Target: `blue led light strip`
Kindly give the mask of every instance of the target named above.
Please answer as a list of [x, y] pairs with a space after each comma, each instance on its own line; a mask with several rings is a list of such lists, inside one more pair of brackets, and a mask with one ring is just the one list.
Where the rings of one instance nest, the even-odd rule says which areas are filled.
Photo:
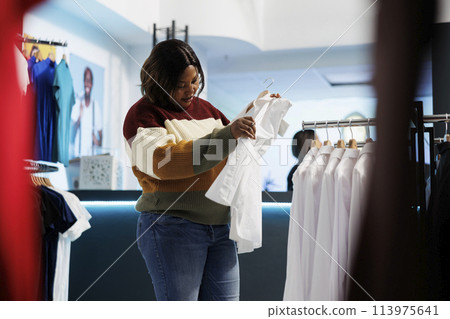
[[[106, 206], [134, 206], [136, 205], [136, 201], [81, 201], [82, 206], [99, 206], [97, 207]], [[263, 202], [262, 204], [263, 208], [268, 207], [272, 208], [281, 207], [290, 207], [292, 203], [286, 202], [277, 202], [279, 203], [271, 202]]]

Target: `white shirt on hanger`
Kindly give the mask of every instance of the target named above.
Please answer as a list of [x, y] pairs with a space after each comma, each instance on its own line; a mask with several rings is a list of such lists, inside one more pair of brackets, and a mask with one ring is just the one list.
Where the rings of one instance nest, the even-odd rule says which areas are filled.
[[375, 161], [375, 142], [366, 143], [361, 151], [357, 162], [353, 170], [352, 185], [351, 201], [349, 223], [348, 242], [349, 246], [348, 253], [348, 260], [349, 270], [351, 270], [352, 261], [357, 250], [358, 246], [360, 231], [364, 219], [365, 207], [367, 200], [367, 193], [369, 185], [369, 180]]
[[332, 152], [327, 166], [324, 172], [322, 181], [320, 203], [318, 217], [318, 223], [316, 237], [316, 246], [314, 250], [313, 272], [312, 279], [310, 300], [319, 301], [326, 301], [330, 300], [330, 266], [332, 262], [331, 256], [332, 252], [332, 246], [333, 226], [335, 210], [335, 180], [334, 175], [336, 168], [340, 162], [346, 148], [337, 148]]
[[234, 151], [228, 156], [227, 163], [206, 193], [206, 197], [216, 202], [230, 207], [231, 218], [230, 229], [230, 239], [236, 240], [238, 248], [238, 253], [250, 252], [262, 246], [262, 217], [261, 174], [260, 165], [261, 157], [270, 146], [272, 139], [276, 138], [285, 115], [292, 104], [289, 100], [281, 98], [270, 98], [270, 92], [266, 91], [253, 102], [253, 107], [247, 112], [249, 105], [232, 121], [243, 116], [252, 116], [256, 126], [256, 139], [240, 138]]
[[317, 148], [313, 147], [306, 155], [295, 171], [292, 178], [293, 184], [293, 191], [290, 212], [289, 231], [288, 235], [287, 256], [286, 277], [283, 300], [286, 301], [301, 301], [305, 299], [303, 276], [303, 272], [301, 268], [301, 251], [303, 231], [302, 229], [304, 222], [304, 211], [305, 189], [304, 181], [307, 170], [310, 165], [315, 159], [318, 152]]
[[64, 198], [67, 204], [72, 211], [77, 220], [67, 231], [62, 234], [59, 234], [58, 239], [57, 256], [53, 289], [53, 301], [68, 301], [69, 283], [70, 258], [71, 242], [79, 238], [83, 232], [91, 227], [89, 221], [91, 217], [89, 213], [81, 204], [78, 198], [72, 193], [53, 188], [51, 189], [61, 194]]
[[321, 187], [323, 174], [327, 166], [329, 159], [334, 147], [329, 145], [320, 148], [314, 161], [309, 166], [303, 183], [305, 191], [304, 212], [304, 219], [301, 246], [301, 268], [303, 271], [303, 277], [305, 296], [305, 300], [310, 300], [311, 294], [310, 296], [313, 269], [314, 253], [319, 207], [321, 199]]
[[348, 269], [347, 265], [348, 255], [348, 230], [351, 199], [352, 185], [352, 175], [354, 167], [358, 158], [359, 153], [359, 149], [346, 149], [341, 161], [337, 167], [335, 173], [335, 216], [333, 224], [332, 256], [336, 262], [331, 262], [330, 273], [330, 296], [331, 300], [344, 300], [345, 296], [345, 282], [346, 274]]

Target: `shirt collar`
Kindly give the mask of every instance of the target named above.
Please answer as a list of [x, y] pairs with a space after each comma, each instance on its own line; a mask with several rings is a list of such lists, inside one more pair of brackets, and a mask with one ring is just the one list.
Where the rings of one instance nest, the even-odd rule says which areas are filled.
[[342, 159], [347, 158], [358, 158], [359, 154], [359, 149], [351, 149], [347, 148], [346, 150], [345, 148], [345, 152], [342, 158]]
[[342, 158], [343, 155], [345, 151], [345, 148], [335, 148], [331, 154], [330, 156], [330, 160], [332, 158]]
[[331, 154], [333, 152], [334, 148], [334, 146], [330, 145], [326, 145], [322, 146], [319, 150], [319, 151], [318, 155], [325, 154]]
[[361, 149], [359, 157], [360, 157], [364, 154], [371, 154], [375, 153], [375, 149], [376, 145], [375, 142], [368, 142], [370, 143], [366, 143], [362, 149]]

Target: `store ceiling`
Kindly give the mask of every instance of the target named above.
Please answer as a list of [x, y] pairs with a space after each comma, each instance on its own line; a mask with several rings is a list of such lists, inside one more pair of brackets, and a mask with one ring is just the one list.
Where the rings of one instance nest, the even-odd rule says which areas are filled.
[[[292, 100], [331, 97], [362, 96], [373, 97], [374, 93], [370, 85], [364, 84], [372, 76], [371, 45], [335, 46], [313, 65], [312, 64], [328, 47], [262, 51], [253, 44], [239, 39], [214, 36], [190, 36], [190, 42], [194, 48], [201, 48], [208, 60], [208, 84], [212, 90], [220, 91], [224, 94], [233, 94], [240, 99], [253, 98], [254, 93], [264, 88], [263, 81], [269, 77], [275, 80], [270, 90], [282, 93], [295, 81], [302, 75], [296, 84], [287, 93]], [[58, 14], [70, 16], [79, 23], [88, 25], [102, 33], [106, 33], [118, 43], [125, 47], [152, 43], [152, 35], [111, 9], [97, 1], [80, 0], [74, 1], [50, 0], [40, 9], [42, 15], [46, 15], [50, 18]], [[418, 92], [419, 97], [432, 95], [431, 74], [431, 62], [424, 67], [424, 71]], [[332, 86], [337, 81], [342, 85]]]
[[90, 0], [79, 0], [75, 1], [59, 0], [48, 0], [40, 7], [36, 9], [37, 14], [42, 13], [50, 17], [58, 15], [66, 15], [75, 19], [78, 23], [90, 26], [106, 34], [119, 43], [124, 46], [136, 45], [140, 44], [151, 43], [152, 39], [152, 35], [139, 27], [116, 12], [96, 1]]
[[[261, 91], [265, 88], [264, 81], [270, 77], [275, 80], [269, 89], [273, 92], [283, 93], [289, 88], [284, 96], [294, 101], [301, 100], [332, 98], [357, 97], [375, 97], [375, 92], [372, 86], [366, 83], [373, 77], [373, 65], [358, 65], [356, 66], [338, 66], [322, 68], [282, 70], [270, 70], [254, 72], [243, 72], [223, 74], [211, 74], [208, 79], [209, 91], [217, 92], [218, 89], [222, 95], [229, 95], [240, 101], [250, 101]], [[432, 96], [431, 63], [426, 63], [423, 67], [423, 71], [418, 88], [416, 96]], [[336, 85], [331, 84], [329, 79], [333, 80]]]

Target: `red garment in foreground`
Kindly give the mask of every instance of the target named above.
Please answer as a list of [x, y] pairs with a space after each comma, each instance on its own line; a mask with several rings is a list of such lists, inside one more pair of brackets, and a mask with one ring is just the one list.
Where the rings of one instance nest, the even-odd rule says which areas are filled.
[[22, 98], [18, 86], [14, 56], [14, 44], [16, 40], [16, 34], [20, 31], [24, 13], [33, 5], [42, 0], [1, 0], [0, 5], [0, 29], [2, 33], [2, 41], [0, 41], [0, 61], [2, 61], [2, 75], [0, 83], [1, 108], [0, 123], [0, 226], [0, 300], [41, 300], [40, 266], [41, 262], [40, 256], [41, 250], [41, 227], [39, 212], [30, 200], [29, 174], [24, 171], [24, 159], [32, 157], [32, 142], [33, 138], [31, 129], [34, 118], [31, 105], [26, 100]]

